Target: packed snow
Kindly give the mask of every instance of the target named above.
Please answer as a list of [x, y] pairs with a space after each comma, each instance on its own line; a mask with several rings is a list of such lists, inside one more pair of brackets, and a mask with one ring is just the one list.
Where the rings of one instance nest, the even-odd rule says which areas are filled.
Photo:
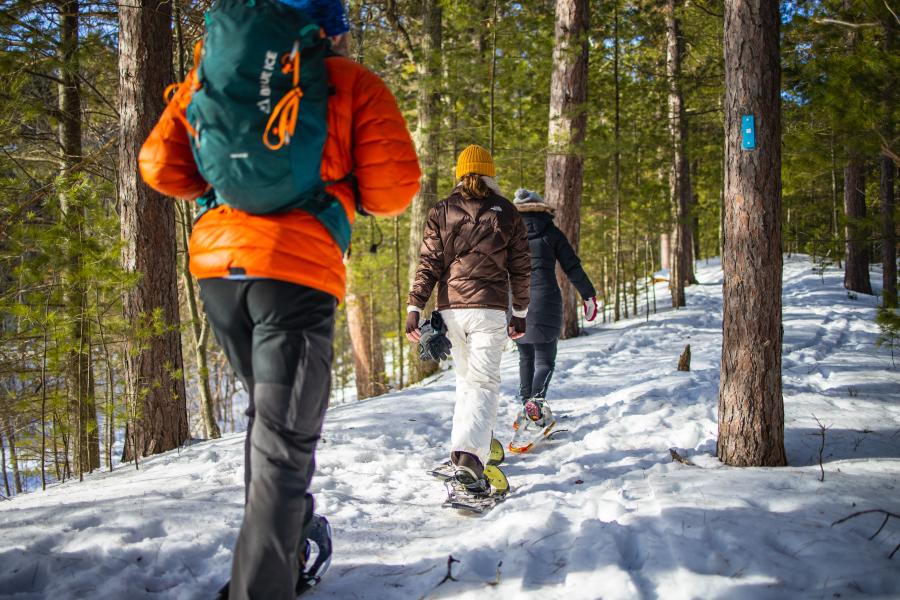
[[[514, 493], [488, 515], [472, 516], [441, 507], [445, 488], [425, 471], [446, 458], [453, 401], [453, 372], [447, 370], [423, 385], [329, 411], [313, 486], [320, 511], [333, 523], [335, 552], [332, 569], [310, 598], [362, 599], [453, 598], [670, 598], [801, 598], [900, 597], [900, 554], [887, 558], [900, 541], [900, 521], [892, 518], [875, 537], [884, 515], [867, 514], [833, 526], [833, 522], [860, 510], [881, 509], [900, 514], [900, 371], [892, 367], [889, 349], [876, 347], [875, 297], [847, 295], [837, 269], [819, 274], [807, 258], [786, 259], [784, 281], [784, 387], [788, 468], [729, 468], [714, 458], [721, 330], [721, 271], [716, 263], [698, 268], [699, 285], [688, 288], [688, 308], [589, 328], [585, 336], [562, 343], [549, 401], [570, 438], [537, 447], [531, 454], [509, 457], [504, 465]], [[242, 435], [236, 434], [145, 460], [137, 471], [126, 467], [0, 503], [0, 594], [21, 598], [210, 598], [229, 575], [232, 548], [242, 516]], [[515, 351], [504, 355], [502, 399], [496, 435], [506, 444], [512, 436], [518, 371]], [[676, 371], [678, 357], [686, 343], [692, 344], [692, 371]], [[826, 428], [821, 476], [819, 450], [822, 439], [819, 423]], [[670, 447], [694, 465], [672, 461]]]

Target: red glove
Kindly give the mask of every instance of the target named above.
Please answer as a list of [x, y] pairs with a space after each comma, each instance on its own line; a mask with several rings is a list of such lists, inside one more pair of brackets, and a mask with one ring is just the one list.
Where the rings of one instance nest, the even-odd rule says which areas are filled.
[[598, 305], [595, 296], [583, 300], [583, 304], [584, 314], [586, 321], [590, 322], [594, 320], [597, 316], [598, 312]]

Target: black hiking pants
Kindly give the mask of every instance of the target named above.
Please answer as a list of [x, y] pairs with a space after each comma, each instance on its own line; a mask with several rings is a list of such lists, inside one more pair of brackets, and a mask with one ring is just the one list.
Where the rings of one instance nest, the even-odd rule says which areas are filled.
[[535, 344], [527, 344], [521, 343], [517, 344], [519, 355], [520, 388], [519, 393], [523, 402], [530, 398], [545, 398], [554, 371], [557, 352], [557, 339], [550, 342]]
[[200, 281], [201, 297], [215, 336], [249, 393], [248, 426], [245, 447], [245, 514], [235, 546], [229, 591], [229, 599], [293, 599], [308, 527], [313, 513], [313, 499], [308, 490], [315, 467], [314, 456], [328, 402], [336, 299], [327, 293], [291, 283], [269, 279], [236, 280], [206, 279]]

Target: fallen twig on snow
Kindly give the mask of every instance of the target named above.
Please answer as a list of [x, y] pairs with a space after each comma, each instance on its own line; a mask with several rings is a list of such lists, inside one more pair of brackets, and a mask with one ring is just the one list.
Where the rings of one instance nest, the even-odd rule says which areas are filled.
[[501, 559], [498, 563], [496, 570], [496, 575], [493, 581], [488, 582], [488, 585], [492, 586], [496, 586], [500, 584], [501, 580], [501, 568], [503, 563]]
[[674, 461], [684, 464], [688, 466], [692, 466], [696, 467], [697, 465], [690, 460], [680, 455], [675, 448], [670, 448], [669, 451], [671, 456]]
[[[880, 526], [868, 539], [871, 541], [881, 532], [891, 517], [900, 520], [900, 515], [881, 509], [868, 509], [870, 510], [859, 511], [833, 522], [831, 526], [843, 523], [851, 519], [862, 515], [876, 513], [884, 514], [885, 517]], [[898, 544], [887, 557], [890, 559], [900, 550], [900, 544]]]
[[448, 581], [458, 581], [452, 574], [452, 564], [461, 562], [456, 559], [450, 554], [447, 561], [447, 572], [442, 580], [427, 593], [422, 596], [419, 600], [424, 600], [433, 592], [442, 585]]

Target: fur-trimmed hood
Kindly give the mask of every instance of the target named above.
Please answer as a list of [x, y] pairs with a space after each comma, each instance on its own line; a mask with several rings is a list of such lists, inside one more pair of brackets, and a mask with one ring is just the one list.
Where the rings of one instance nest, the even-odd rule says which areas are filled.
[[515, 208], [523, 213], [546, 213], [552, 216], [555, 214], [555, 208], [544, 202], [529, 201], [531, 202], [517, 203], [514, 204]]

